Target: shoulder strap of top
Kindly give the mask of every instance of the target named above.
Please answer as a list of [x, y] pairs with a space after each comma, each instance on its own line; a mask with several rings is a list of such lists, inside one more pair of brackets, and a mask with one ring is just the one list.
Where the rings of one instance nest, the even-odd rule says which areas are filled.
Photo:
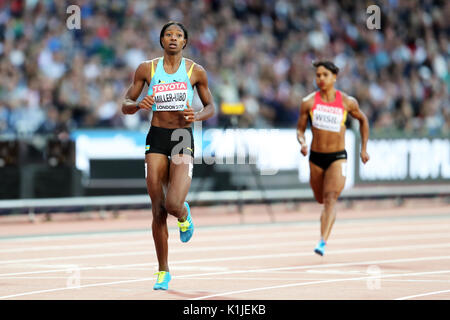
[[[158, 68], [158, 65], [163, 61], [163, 57], [159, 57], [154, 59], [151, 61], [152, 68], [151, 69], [151, 77], [152, 79], [155, 74]], [[158, 59], [158, 63], [156, 65], [156, 71], [155, 69], [155, 65], [154, 60], [155, 60]]]
[[314, 99], [314, 105], [320, 102], [321, 100], [320, 95], [320, 91], [316, 91]]
[[336, 90], [336, 104], [340, 106], [344, 105], [342, 103], [342, 95], [340, 91], [341, 90]]
[[155, 73], [153, 59], [151, 62], [151, 79], [152, 79]]
[[190, 79], [193, 69], [193, 68], [195, 64], [195, 62], [193, 62], [187, 74], [188, 78]]

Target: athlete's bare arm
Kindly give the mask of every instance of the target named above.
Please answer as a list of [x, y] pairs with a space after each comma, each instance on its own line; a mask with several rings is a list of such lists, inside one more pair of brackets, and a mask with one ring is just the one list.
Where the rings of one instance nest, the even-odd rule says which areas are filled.
[[184, 110], [184, 116], [187, 117], [186, 122], [189, 123], [195, 121], [203, 121], [208, 119], [214, 115], [215, 111], [214, 103], [213, 102], [213, 98], [208, 85], [208, 81], [207, 74], [204, 68], [200, 65], [196, 64], [194, 67], [192, 77], [193, 75], [193, 81], [200, 99], [202, 101], [203, 107], [200, 111], [194, 114], [193, 110], [188, 104], [188, 108]]
[[123, 114], [133, 114], [137, 112], [140, 108], [145, 109], [150, 109], [154, 103], [154, 96], [147, 96], [139, 103], [136, 101], [140, 95], [144, 86], [147, 81], [146, 77], [150, 72], [150, 63], [146, 61], [141, 63], [136, 70], [133, 82], [127, 92], [124, 100], [122, 104], [122, 110]]
[[297, 138], [301, 146], [301, 152], [305, 157], [307, 154], [307, 150], [308, 152], [306, 141], [304, 135], [305, 132], [307, 127], [308, 115], [312, 107], [314, 101], [312, 97], [313, 95], [309, 94], [311, 95], [309, 95], [303, 99], [300, 108], [300, 114], [297, 125]]
[[347, 105], [348, 109], [348, 113], [353, 117], [358, 120], [360, 125], [361, 145], [361, 151], [360, 155], [361, 159], [364, 164], [370, 159], [369, 155], [367, 152], [367, 144], [369, 137], [369, 125], [368, 120], [365, 114], [360, 110], [358, 102], [354, 97], [348, 96], [344, 97], [344, 101]]

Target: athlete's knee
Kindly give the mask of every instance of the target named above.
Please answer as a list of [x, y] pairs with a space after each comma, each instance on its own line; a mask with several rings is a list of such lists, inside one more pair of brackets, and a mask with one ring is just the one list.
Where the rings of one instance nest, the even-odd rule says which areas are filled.
[[319, 204], [323, 204], [323, 190], [320, 184], [315, 183], [311, 178], [310, 180], [310, 184], [311, 188], [313, 191], [314, 197]]
[[327, 205], [334, 204], [337, 200], [339, 196], [339, 193], [335, 191], [327, 191], [329, 192], [325, 192], [323, 196], [323, 201], [325, 205]]
[[320, 204], [323, 204], [323, 196], [320, 194], [316, 193], [315, 196], [316, 201]]
[[319, 204], [323, 204], [323, 192], [320, 190], [315, 190], [313, 187], [313, 191], [314, 197]]
[[167, 218], [167, 211], [165, 207], [160, 203], [152, 203], [152, 209], [153, 221], [158, 224], [165, 223]]
[[146, 182], [147, 190], [148, 194], [154, 197], [160, 197], [161, 190], [163, 189], [163, 183], [159, 180], [157, 178], [151, 177], [147, 177]]
[[183, 213], [184, 202], [173, 199], [167, 199], [165, 202], [165, 207], [168, 213], [169, 213], [177, 217], [181, 217]]

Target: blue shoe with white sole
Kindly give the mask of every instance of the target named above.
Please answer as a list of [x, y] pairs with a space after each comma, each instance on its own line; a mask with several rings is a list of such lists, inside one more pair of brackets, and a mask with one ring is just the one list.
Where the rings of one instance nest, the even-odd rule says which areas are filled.
[[189, 204], [186, 202], [184, 202], [185, 207], [186, 206], [188, 214], [186, 219], [183, 223], [178, 221], [178, 225], [180, 230], [180, 240], [183, 242], [188, 242], [191, 238], [193, 234], [194, 230], [194, 223], [193, 225]]
[[321, 240], [320, 240], [318, 244], [314, 250], [315, 253], [321, 256], [325, 255], [324, 254], [326, 243], [325, 241]]
[[160, 272], [156, 272], [155, 275], [158, 275], [157, 280], [153, 288], [155, 290], [168, 290], [168, 284], [171, 279], [171, 276], [169, 272], [165, 271], [158, 271]]

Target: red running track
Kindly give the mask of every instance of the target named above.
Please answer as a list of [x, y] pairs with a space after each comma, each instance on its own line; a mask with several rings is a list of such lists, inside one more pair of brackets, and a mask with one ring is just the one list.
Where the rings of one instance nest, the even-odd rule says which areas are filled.
[[152, 291], [157, 265], [151, 231], [150, 211], [123, 211], [118, 218], [100, 219], [97, 213], [79, 215], [55, 214], [52, 221], [37, 220], [34, 224], [17, 217], [1, 217], [0, 222], [0, 299], [151, 299], [196, 299], [244, 300], [363, 299], [383, 300], [398, 299], [450, 299], [450, 205], [440, 200], [411, 200], [398, 207], [392, 201], [358, 202], [351, 208], [346, 208], [344, 203], [339, 204], [337, 220], [328, 243], [325, 256], [321, 257], [313, 253], [319, 234], [320, 205], [310, 203], [302, 204], [298, 207], [288, 204], [272, 205], [272, 217], [264, 205], [248, 205], [240, 215], [234, 206], [192, 207], [192, 213], [196, 229], [193, 239], [187, 244], [180, 243], [175, 218], [169, 217], [169, 261], [173, 278], [168, 291]]

